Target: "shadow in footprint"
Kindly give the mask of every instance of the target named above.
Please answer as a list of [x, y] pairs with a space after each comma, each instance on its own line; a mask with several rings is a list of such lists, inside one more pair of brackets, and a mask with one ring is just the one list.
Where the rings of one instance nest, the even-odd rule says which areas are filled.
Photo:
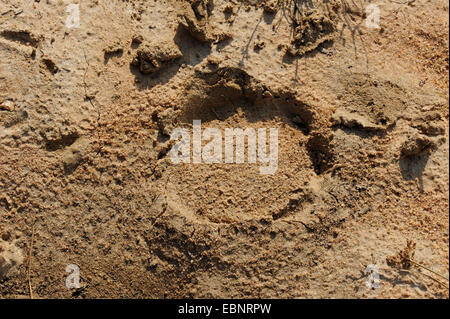
[[411, 156], [401, 157], [399, 163], [400, 168], [403, 179], [407, 181], [413, 180], [418, 178], [420, 191], [423, 192], [423, 172], [428, 162], [430, 154], [428, 152], [426, 153]]
[[115, 58], [121, 58], [123, 55], [123, 51], [122, 49], [111, 52], [105, 52], [104, 55], [104, 65], [107, 65], [110, 59]]
[[182, 53], [183, 57], [181, 58], [181, 62], [187, 65], [195, 66], [201, 62], [211, 53], [211, 47], [209, 43], [204, 43], [193, 38], [185, 28], [180, 24], [173, 40], [178, 47]]

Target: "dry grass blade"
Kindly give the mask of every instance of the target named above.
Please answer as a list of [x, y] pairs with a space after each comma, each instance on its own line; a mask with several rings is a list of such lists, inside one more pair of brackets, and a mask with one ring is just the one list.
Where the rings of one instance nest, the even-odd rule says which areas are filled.
[[432, 270], [429, 268], [412, 260], [409, 260], [409, 262], [413, 263], [415, 265], [425, 269], [442, 278], [448, 281], [449, 281], [449, 278]]

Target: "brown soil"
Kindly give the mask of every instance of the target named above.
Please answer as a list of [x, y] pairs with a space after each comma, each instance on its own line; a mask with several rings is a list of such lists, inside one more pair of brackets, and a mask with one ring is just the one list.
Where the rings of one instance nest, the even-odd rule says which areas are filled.
[[[402, 4], [388, 0], [377, 1], [381, 11], [379, 30], [364, 26], [366, 1], [288, 1], [214, 0], [42, 1], [2, 0], [0, 10], [0, 298], [142, 298], [449, 298], [448, 283], [417, 264], [449, 277], [449, 184], [448, 109], [449, 3], [444, 0], [418, 0]], [[272, 175], [260, 175], [259, 164], [173, 164], [168, 155], [172, 142], [168, 137], [175, 127], [191, 128], [193, 119], [201, 119], [203, 128], [279, 128], [278, 171]], [[66, 289], [66, 265], [80, 266], [82, 289]], [[65, 24], [68, 3], [80, 4], [80, 27], [69, 29]], [[379, 266], [380, 287], [372, 290], [366, 286], [366, 268], [370, 263]]]

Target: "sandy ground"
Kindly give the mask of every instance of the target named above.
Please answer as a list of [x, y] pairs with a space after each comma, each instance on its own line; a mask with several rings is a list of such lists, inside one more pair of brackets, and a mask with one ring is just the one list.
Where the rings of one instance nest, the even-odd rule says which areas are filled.
[[[447, 0], [372, 1], [380, 10], [379, 28], [366, 27], [366, 8], [372, 2], [341, 0], [317, 1], [130, 0], [126, 1], [0, 0], [0, 297], [10, 298], [449, 298], [448, 281], [429, 270], [449, 278], [449, 137], [448, 109], [449, 4]], [[279, 128], [278, 170], [272, 175], [261, 175], [258, 164], [174, 164], [170, 158], [170, 134], [175, 127], [191, 128], [194, 119], [201, 120], [204, 128]], [[81, 277], [80, 289], [66, 288], [67, 265], [78, 265]], [[379, 286], [367, 287], [370, 264], [378, 268]], [[79, 8], [79, 26], [74, 23], [71, 3]]]

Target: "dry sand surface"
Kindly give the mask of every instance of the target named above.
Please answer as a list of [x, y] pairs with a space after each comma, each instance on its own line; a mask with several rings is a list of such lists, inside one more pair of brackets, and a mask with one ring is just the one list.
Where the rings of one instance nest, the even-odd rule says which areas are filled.
[[[449, 298], [448, 280], [449, 266], [449, 29], [449, 2], [444, 0], [324, 0], [110, 0], [0, 0], [0, 298]], [[170, 157], [172, 130], [181, 127], [191, 130], [195, 119], [202, 121], [202, 128], [278, 128], [278, 168], [274, 174], [259, 174], [260, 163], [175, 164]], [[66, 288], [67, 265], [78, 265], [82, 281], [79, 289]], [[367, 287], [368, 265], [378, 266], [379, 287]], [[365, 10], [372, 3], [380, 10], [379, 28], [365, 25], [373, 12]], [[79, 9], [79, 26], [73, 15]]]

